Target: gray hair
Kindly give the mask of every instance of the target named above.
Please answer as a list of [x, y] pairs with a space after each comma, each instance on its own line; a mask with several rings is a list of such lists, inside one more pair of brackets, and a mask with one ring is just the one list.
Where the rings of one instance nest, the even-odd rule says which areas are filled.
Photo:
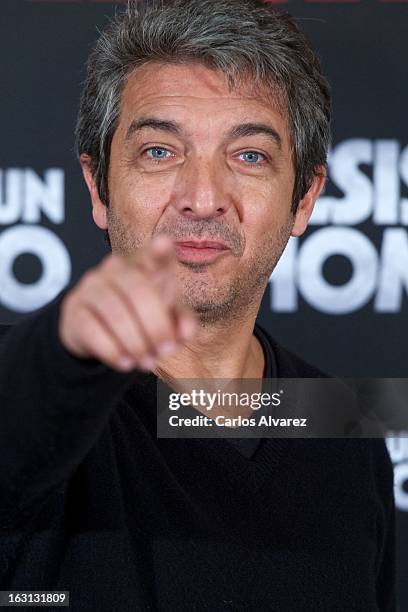
[[102, 203], [109, 206], [108, 175], [111, 144], [121, 111], [121, 95], [128, 78], [135, 69], [151, 61], [174, 63], [198, 62], [212, 69], [222, 71], [227, 77], [231, 88], [237, 86], [242, 78], [251, 77], [255, 83], [264, 84], [283, 104], [287, 114], [295, 174], [292, 211], [295, 212], [300, 199], [307, 193], [320, 166], [326, 166], [330, 134], [331, 107], [329, 86], [321, 71], [320, 63], [308, 39], [290, 15], [278, 11], [261, 0], [129, 0], [127, 7], [116, 16], [99, 38], [88, 60], [87, 75], [81, 99], [76, 131], [78, 156], [85, 153], [91, 157], [91, 167]]

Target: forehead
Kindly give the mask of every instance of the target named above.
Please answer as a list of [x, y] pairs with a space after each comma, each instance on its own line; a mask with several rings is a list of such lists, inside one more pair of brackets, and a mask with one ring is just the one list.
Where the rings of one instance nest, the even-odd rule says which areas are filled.
[[137, 117], [153, 112], [167, 119], [174, 117], [186, 123], [191, 122], [196, 128], [200, 125], [235, 123], [240, 120], [271, 121], [279, 131], [283, 140], [288, 139], [287, 116], [280, 97], [265, 87], [248, 78], [232, 90], [229, 85], [226, 75], [219, 71], [212, 70], [198, 63], [180, 64], [166, 64], [154, 62], [145, 65], [134, 71], [128, 80], [122, 94], [121, 113], [119, 131], [125, 131], [128, 125]]

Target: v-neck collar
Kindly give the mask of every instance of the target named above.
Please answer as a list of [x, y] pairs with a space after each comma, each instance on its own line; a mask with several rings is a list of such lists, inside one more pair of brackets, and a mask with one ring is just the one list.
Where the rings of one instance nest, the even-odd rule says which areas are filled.
[[[285, 445], [286, 439], [244, 438], [232, 438], [218, 436], [214, 438], [190, 438], [192, 444], [203, 443], [210, 448], [213, 445], [223, 451], [221, 454], [230, 464], [235, 456], [237, 473], [242, 473], [246, 468], [251, 469], [251, 465], [261, 463], [266, 459], [265, 469], [272, 462], [274, 456], [279, 457], [280, 451]], [[268, 336], [264, 330], [256, 323], [254, 327], [254, 334], [261, 344], [264, 354], [264, 379], [271, 379], [276, 378], [280, 375], [277, 357]], [[157, 377], [153, 372], [146, 374], [141, 374], [138, 378], [137, 389], [133, 388], [133, 393], [140, 394], [145, 397], [154, 397], [155, 405], [151, 407], [149, 418], [157, 436]], [[169, 443], [176, 439], [172, 438]]]

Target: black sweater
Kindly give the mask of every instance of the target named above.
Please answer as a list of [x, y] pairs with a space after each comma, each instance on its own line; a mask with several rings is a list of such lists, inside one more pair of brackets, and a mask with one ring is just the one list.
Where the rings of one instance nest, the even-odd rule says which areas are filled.
[[[392, 468], [383, 439], [264, 439], [251, 457], [247, 457], [226, 439], [156, 439], [156, 377], [152, 374], [116, 372], [95, 360], [79, 360], [68, 353], [58, 339], [57, 328], [60, 297], [50, 305], [7, 330], [0, 351], [0, 521], [1, 529], [0, 566], [1, 590], [70, 590], [70, 610], [91, 612], [162, 611], [274, 611], [369, 612], [395, 610], [395, 534]], [[314, 377], [322, 374], [276, 343], [267, 333], [276, 359], [279, 377]]]

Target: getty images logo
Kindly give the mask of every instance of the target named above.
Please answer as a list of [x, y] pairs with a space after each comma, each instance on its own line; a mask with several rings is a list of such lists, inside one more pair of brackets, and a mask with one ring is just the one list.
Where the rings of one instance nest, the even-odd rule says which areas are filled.
[[[44, 217], [51, 224], [60, 225], [65, 221], [64, 204], [64, 173], [62, 169], [52, 168], [45, 170], [43, 178], [39, 176], [31, 169], [12, 169], [0, 170], [0, 226], [9, 226], [0, 233], [0, 305], [17, 312], [28, 312], [41, 307], [52, 299], [68, 284], [71, 274], [71, 262], [69, 254], [62, 240], [51, 230], [39, 224]], [[35, 283], [26, 284], [21, 282], [14, 276], [13, 265], [18, 257], [27, 253], [35, 256], [40, 260], [42, 271], [40, 277]]]
[[[402, 196], [402, 187], [408, 187], [408, 146], [402, 149], [396, 140], [349, 139], [340, 143], [331, 151], [329, 158], [329, 173], [331, 181], [339, 190], [340, 196], [322, 196], [316, 206], [311, 219], [312, 232], [304, 239], [291, 238], [284, 253], [271, 278], [271, 310], [281, 312], [295, 312], [298, 308], [299, 296], [318, 311], [331, 314], [345, 314], [358, 310], [373, 300], [373, 311], [394, 313], [400, 311], [404, 294], [408, 288], [408, 245], [407, 232], [408, 218], [408, 198]], [[350, 279], [342, 285], [332, 285], [324, 278], [323, 267], [328, 258], [334, 255], [341, 255], [351, 263], [352, 271]], [[313, 226], [324, 226], [314, 230]]]

